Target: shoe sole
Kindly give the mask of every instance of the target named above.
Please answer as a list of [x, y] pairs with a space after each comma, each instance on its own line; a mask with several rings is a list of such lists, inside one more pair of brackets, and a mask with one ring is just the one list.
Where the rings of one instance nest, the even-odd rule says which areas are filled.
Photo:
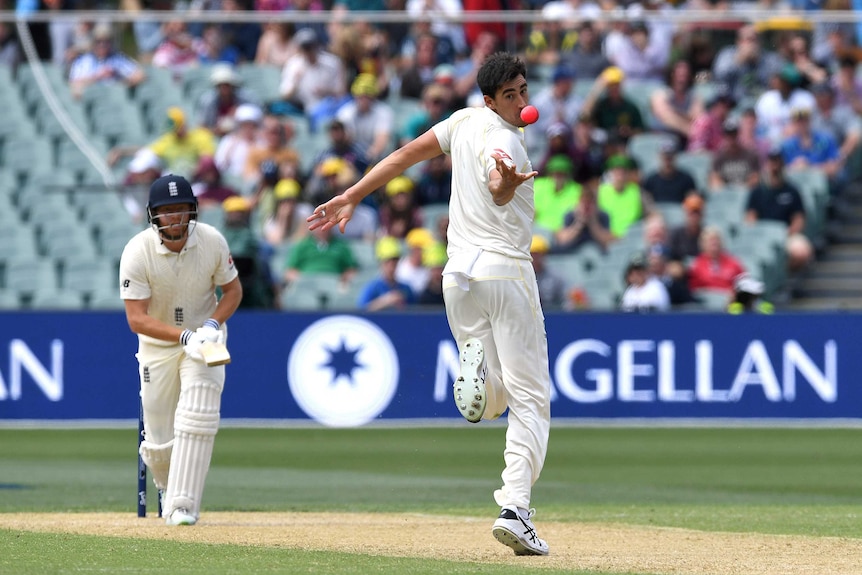
[[535, 549], [524, 544], [518, 536], [508, 529], [502, 526], [494, 526], [492, 532], [497, 541], [513, 549], [515, 555], [522, 556], [543, 556], [548, 555], [548, 552]]
[[479, 339], [471, 338], [466, 341], [461, 357], [461, 371], [453, 386], [456, 406], [463, 417], [472, 423], [479, 423], [485, 411], [487, 399], [484, 375], [481, 371], [484, 360], [484, 349]]

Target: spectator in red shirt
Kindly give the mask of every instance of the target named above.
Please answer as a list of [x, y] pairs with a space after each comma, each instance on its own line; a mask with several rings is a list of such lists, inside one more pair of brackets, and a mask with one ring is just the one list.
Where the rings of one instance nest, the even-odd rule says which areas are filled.
[[734, 278], [746, 271], [742, 263], [734, 256], [724, 249], [721, 231], [713, 226], [706, 226], [701, 234], [701, 253], [693, 260], [689, 270], [689, 286], [692, 292], [702, 289], [725, 290], [729, 295], [733, 292]]

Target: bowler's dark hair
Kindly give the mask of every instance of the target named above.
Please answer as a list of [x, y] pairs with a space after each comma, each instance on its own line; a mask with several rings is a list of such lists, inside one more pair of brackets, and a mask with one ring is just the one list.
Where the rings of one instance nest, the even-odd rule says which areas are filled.
[[487, 57], [477, 73], [477, 82], [482, 94], [493, 98], [498, 90], [506, 83], [512, 81], [520, 75], [526, 77], [526, 65], [521, 59], [506, 52], [497, 52]]

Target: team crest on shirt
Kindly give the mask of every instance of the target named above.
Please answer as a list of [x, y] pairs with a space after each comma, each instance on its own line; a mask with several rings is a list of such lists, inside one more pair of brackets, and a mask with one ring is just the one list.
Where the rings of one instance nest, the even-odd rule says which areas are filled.
[[500, 158], [506, 165], [510, 167], [514, 167], [515, 163], [512, 157], [505, 151], [499, 148], [495, 148], [493, 151], [500, 156]]

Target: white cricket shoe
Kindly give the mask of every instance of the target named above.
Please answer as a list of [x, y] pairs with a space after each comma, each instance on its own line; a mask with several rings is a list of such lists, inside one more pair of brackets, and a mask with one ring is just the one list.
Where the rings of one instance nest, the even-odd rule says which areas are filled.
[[534, 526], [530, 518], [534, 515], [535, 510], [530, 508], [528, 518], [524, 519], [515, 506], [504, 506], [492, 529], [493, 536], [501, 543], [513, 549], [516, 555], [548, 555], [549, 548], [546, 542], [538, 537]]
[[462, 416], [472, 423], [476, 423], [481, 420], [486, 408], [487, 398], [485, 383], [486, 367], [483, 345], [479, 339], [471, 338], [465, 342], [460, 361], [460, 374], [453, 385], [455, 403]]
[[170, 513], [166, 520], [166, 524], [170, 526], [185, 525], [195, 525], [198, 519], [190, 513], [186, 508], [177, 508]]

